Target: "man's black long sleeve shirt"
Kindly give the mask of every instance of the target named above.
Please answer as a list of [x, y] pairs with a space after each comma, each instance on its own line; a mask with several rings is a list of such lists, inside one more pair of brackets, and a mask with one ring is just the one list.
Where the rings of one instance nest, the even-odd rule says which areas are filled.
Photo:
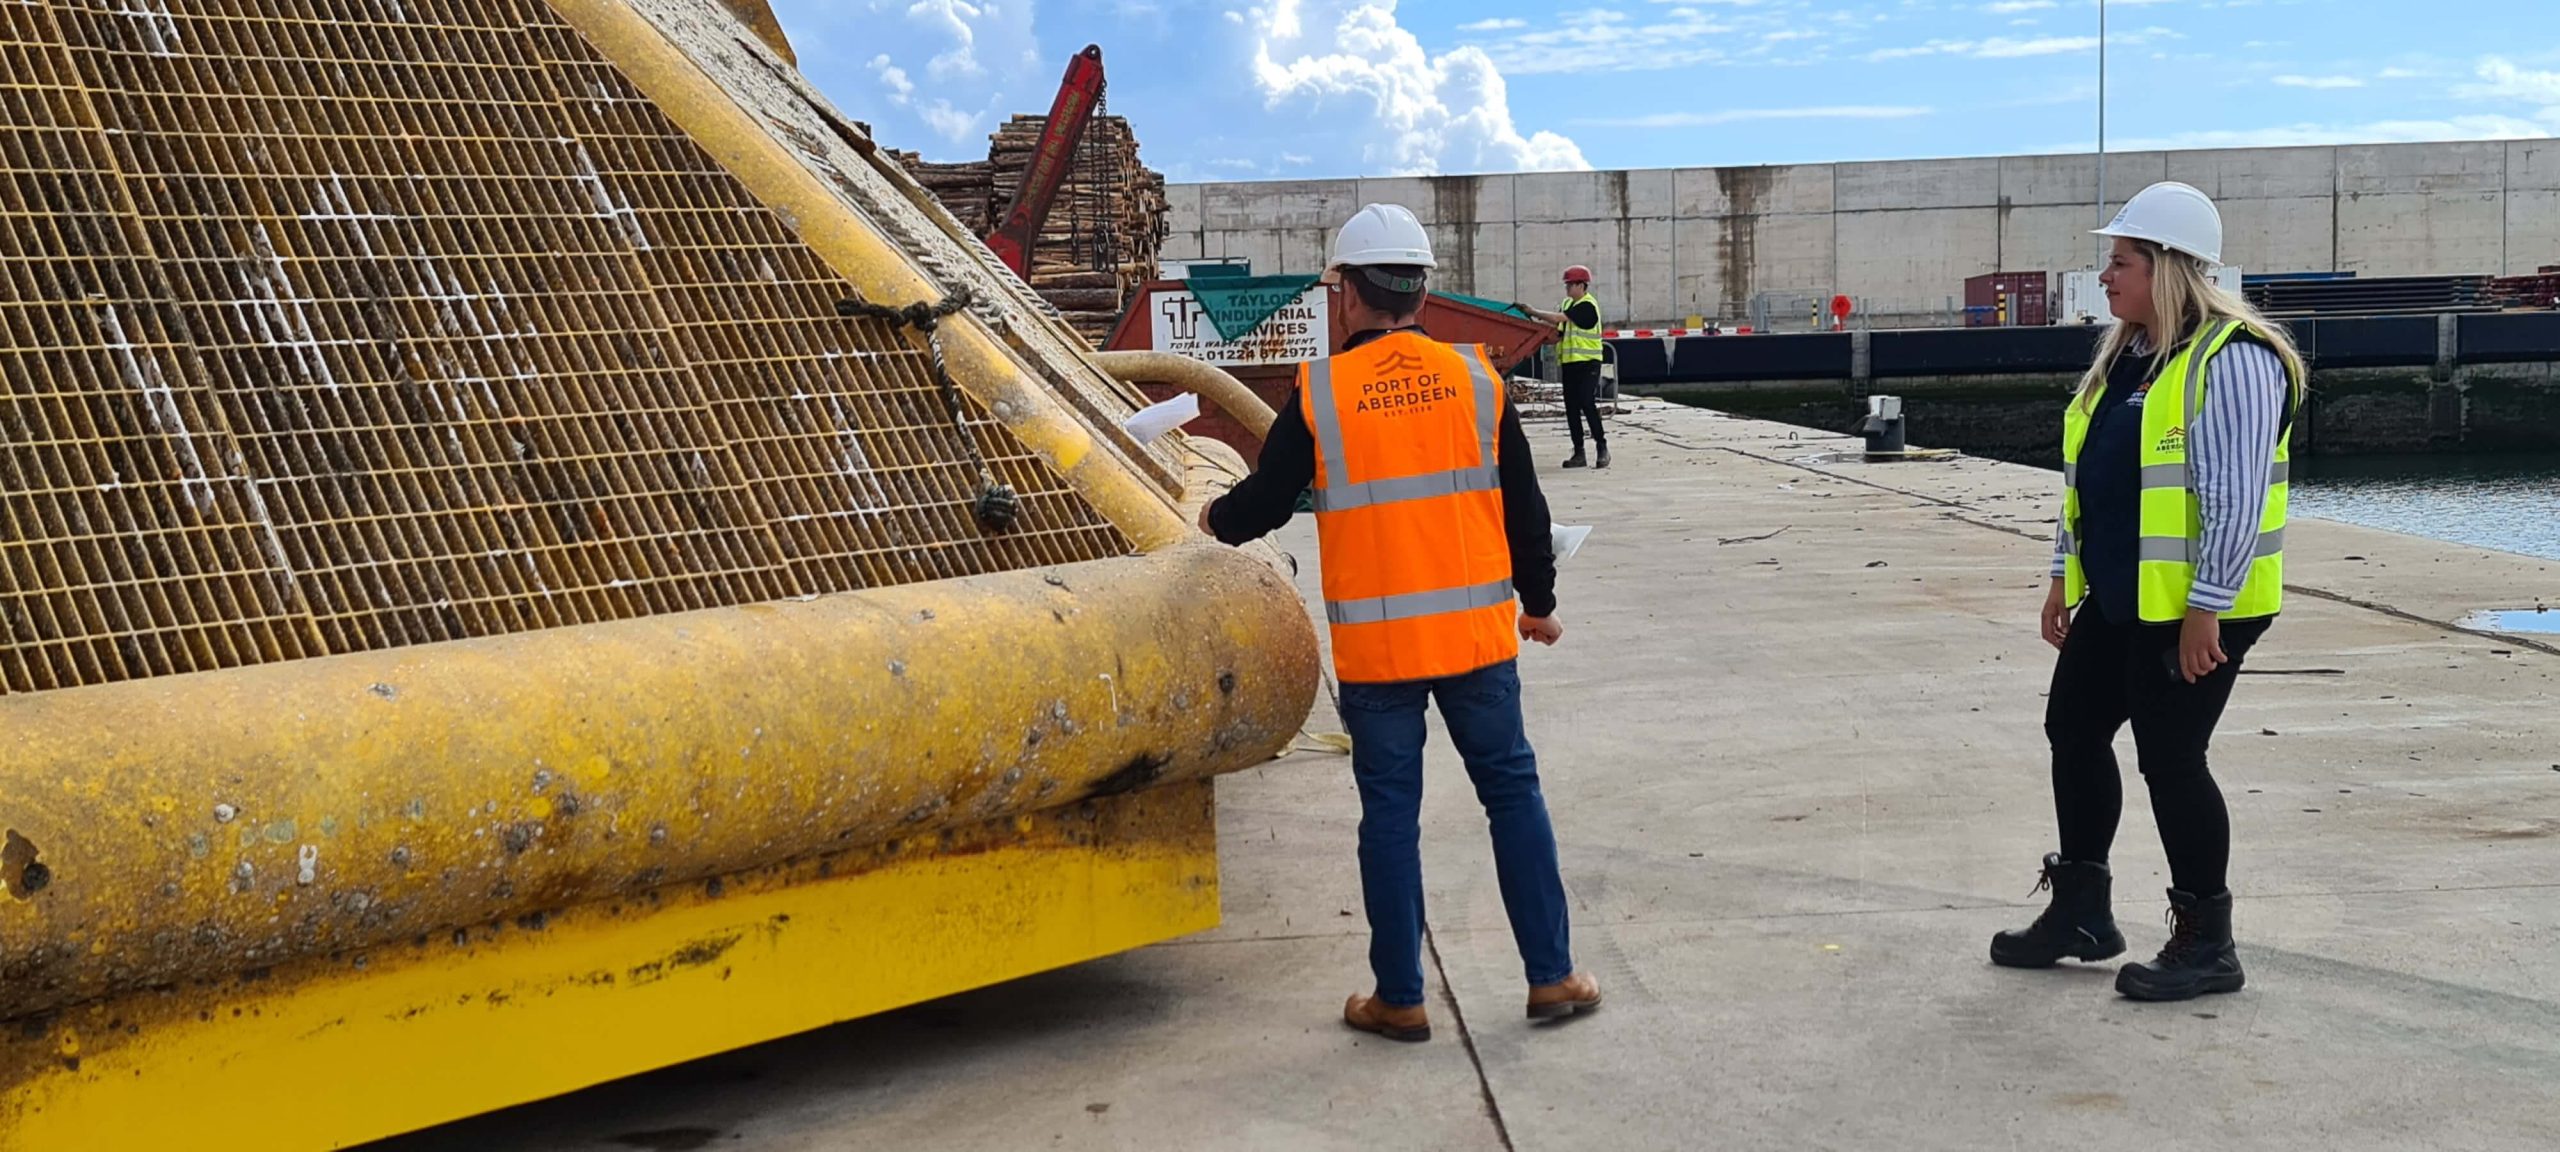
[[[1298, 496], [1312, 484], [1316, 470], [1315, 443], [1294, 390], [1265, 438], [1255, 472], [1208, 508], [1209, 527], [1220, 541], [1232, 546], [1248, 543], [1284, 526], [1294, 517]], [[1537, 479], [1530, 446], [1515, 411], [1506, 402], [1500, 419], [1497, 455], [1507, 540], [1513, 569], [1512, 581], [1525, 616], [1548, 617], [1557, 609], [1551, 514]], [[1353, 348], [1387, 333], [1380, 331], [1359, 333], [1348, 345]]]

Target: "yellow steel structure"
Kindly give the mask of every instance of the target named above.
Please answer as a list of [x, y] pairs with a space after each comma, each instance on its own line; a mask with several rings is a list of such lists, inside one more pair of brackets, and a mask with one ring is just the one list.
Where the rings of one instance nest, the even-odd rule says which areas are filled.
[[[0, 1149], [333, 1149], [1203, 929], [1219, 916], [1211, 779], [1285, 750], [1313, 700], [1319, 654], [1305, 610], [1268, 555], [1217, 548], [1186, 527], [1242, 463], [1209, 442], [1134, 443], [1116, 424], [1139, 404], [803, 81], [763, 0], [26, 0], [0, 14]], [[966, 288], [980, 301], [923, 338], [833, 313], [836, 297], [931, 303]], [[1010, 524], [974, 515], [988, 483], [1016, 494]]]

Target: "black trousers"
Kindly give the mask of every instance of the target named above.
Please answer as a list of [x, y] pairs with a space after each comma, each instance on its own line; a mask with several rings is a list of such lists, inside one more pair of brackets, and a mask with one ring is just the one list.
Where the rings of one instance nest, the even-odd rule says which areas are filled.
[[1585, 442], [1585, 423], [1587, 419], [1590, 438], [1602, 448], [1606, 448], [1606, 436], [1598, 403], [1601, 369], [1601, 361], [1579, 361], [1561, 364], [1562, 377], [1569, 431], [1577, 453]]
[[2117, 733], [2129, 721], [2175, 888], [2207, 897], [2225, 890], [2231, 827], [2224, 798], [2208, 767], [2207, 751], [2245, 655], [2273, 620], [2224, 621], [2220, 640], [2229, 661], [2191, 685], [2175, 669], [2180, 626], [2113, 623], [2092, 599], [2077, 612], [2055, 667], [2045, 721], [2052, 752], [2052, 778], [2063, 859], [2105, 863], [2120, 821], [2123, 799], [2120, 771], [2112, 746]]

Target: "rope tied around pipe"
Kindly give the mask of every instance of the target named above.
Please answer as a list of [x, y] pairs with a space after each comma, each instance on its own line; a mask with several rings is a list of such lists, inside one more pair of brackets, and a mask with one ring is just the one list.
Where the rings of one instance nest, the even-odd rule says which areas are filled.
[[873, 303], [857, 293], [836, 303], [839, 316], [876, 319], [895, 329], [910, 329], [919, 334], [928, 355], [931, 376], [942, 398], [953, 431], [978, 474], [980, 489], [971, 511], [984, 531], [1000, 534], [1014, 526], [1020, 511], [1018, 494], [1011, 486], [998, 482], [980, 450], [974, 433], [967, 426], [961, 394], [950, 377], [937, 334], [940, 321], [969, 307], [975, 301], [969, 288], [963, 285], [936, 304], [919, 300], [900, 307]]

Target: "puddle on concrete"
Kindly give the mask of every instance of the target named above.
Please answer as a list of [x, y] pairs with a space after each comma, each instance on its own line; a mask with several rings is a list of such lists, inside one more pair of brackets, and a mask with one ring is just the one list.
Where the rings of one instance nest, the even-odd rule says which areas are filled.
[[1870, 453], [1860, 450], [1821, 453], [1797, 457], [1790, 462], [1801, 465], [1815, 465], [1861, 463], [1891, 463], [1911, 461], [1951, 461], [1965, 458], [1961, 452], [1949, 449], [1919, 449], [1899, 451]]
[[2536, 608], [2515, 610], [2487, 610], [2474, 613], [2461, 621], [2462, 627], [2473, 630], [2514, 634], [2560, 634], [2560, 610]]

